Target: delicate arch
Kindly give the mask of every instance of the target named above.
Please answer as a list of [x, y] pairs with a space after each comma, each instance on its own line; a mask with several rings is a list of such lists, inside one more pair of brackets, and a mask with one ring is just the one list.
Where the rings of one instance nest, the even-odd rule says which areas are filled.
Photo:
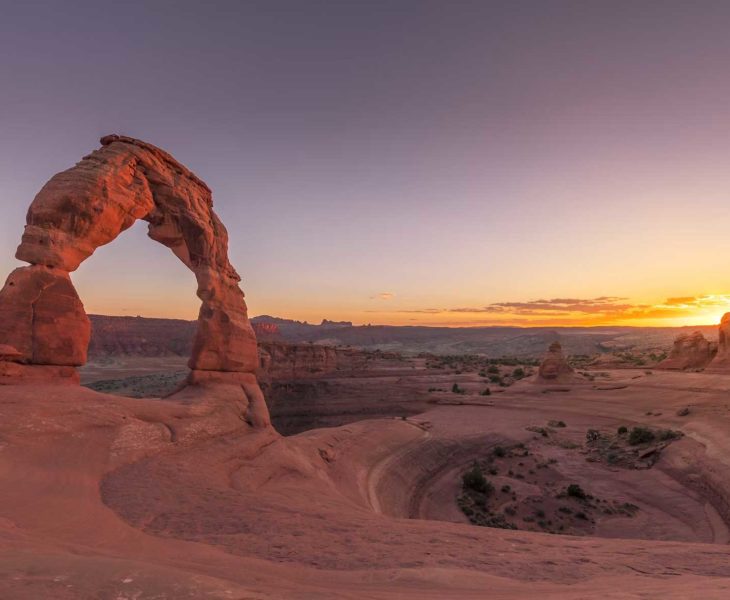
[[255, 334], [249, 322], [243, 293], [238, 285], [240, 278], [228, 260], [228, 233], [213, 209], [212, 193], [206, 184], [167, 153], [148, 143], [124, 136], [110, 135], [101, 139], [102, 147], [86, 156], [75, 166], [52, 177], [39, 192], [28, 210], [27, 224], [15, 257], [32, 265], [14, 270], [0, 293], [0, 363], [6, 364], [0, 374], [13, 381], [28, 375], [38, 374], [39, 370], [8, 367], [7, 363], [29, 366], [59, 367], [53, 372], [69, 375], [69, 369], [86, 362], [91, 327], [69, 275], [100, 246], [108, 244], [140, 218], [149, 223], [148, 236], [169, 248], [196, 275], [198, 296], [202, 302], [190, 362], [191, 382], [216, 381], [256, 383], [257, 349]]

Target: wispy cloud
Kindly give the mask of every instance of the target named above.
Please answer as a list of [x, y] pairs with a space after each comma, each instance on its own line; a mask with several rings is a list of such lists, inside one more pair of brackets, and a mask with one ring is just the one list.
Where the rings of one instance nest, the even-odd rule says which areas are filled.
[[391, 292], [382, 292], [370, 297], [371, 300], [380, 300], [387, 301], [393, 299], [395, 296], [395, 294]]
[[496, 320], [508, 320], [515, 322], [531, 319], [546, 321], [566, 322], [572, 320], [596, 323], [606, 323], [632, 320], [665, 319], [684, 317], [710, 312], [719, 307], [726, 307], [730, 310], [730, 295], [715, 295], [672, 297], [654, 304], [632, 303], [628, 298], [617, 296], [603, 296], [592, 298], [559, 298], [498, 302], [481, 306], [467, 307], [419, 308], [395, 311], [403, 314], [442, 315], [456, 314], [491, 315]]

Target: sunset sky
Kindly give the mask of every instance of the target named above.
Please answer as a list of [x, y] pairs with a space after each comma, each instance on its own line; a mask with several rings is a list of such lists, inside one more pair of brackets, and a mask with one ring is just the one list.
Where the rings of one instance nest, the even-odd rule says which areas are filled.
[[[231, 260], [241, 274], [251, 312], [318, 322], [322, 318], [351, 320], [357, 323], [455, 325], [675, 325], [715, 323], [730, 305], [730, 3], [705, 1], [385, 1], [37, 2], [4, 4], [0, 27], [0, 278], [21, 264], [13, 259], [28, 205], [45, 181], [98, 146], [99, 136], [114, 132], [139, 137], [169, 151], [212, 187], [216, 209], [231, 234]], [[196, 318], [198, 306], [193, 275], [166, 249], [145, 238], [145, 223], [139, 223], [112, 244], [101, 249], [72, 276], [89, 313]]]

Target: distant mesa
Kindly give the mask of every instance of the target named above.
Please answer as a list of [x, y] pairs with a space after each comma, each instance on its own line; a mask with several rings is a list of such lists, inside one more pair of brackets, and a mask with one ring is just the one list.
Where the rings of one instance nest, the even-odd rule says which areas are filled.
[[708, 366], [715, 356], [718, 350], [717, 344], [708, 341], [700, 331], [696, 331], [691, 333], [685, 333], [678, 336], [675, 340], [671, 351], [668, 357], [657, 365], [658, 369], [679, 370], [698, 370], [703, 369]]
[[78, 382], [76, 367], [86, 363], [91, 325], [69, 276], [99, 247], [109, 243], [140, 219], [149, 222], [148, 237], [168, 247], [196, 275], [198, 297], [202, 301], [189, 364], [191, 371], [188, 383], [204, 387], [227, 383], [226, 390], [237, 389], [235, 402], [245, 408], [245, 419], [254, 427], [267, 427], [270, 419], [255, 374], [258, 364], [256, 337], [248, 319], [244, 295], [238, 285], [240, 278], [228, 259], [228, 233], [214, 211], [211, 191], [205, 183], [163, 150], [139, 140], [111, 134], [101, 139], [102, 147], [83, 158], [77, 165], [52, 177], [34, 199], [27, 213], [27, 223], [15, 257], [31, 265], [13, 270], [0, 293], [0, 343], [5, 349], [0, 362], [0, 383], [17, 383], [46, 378]]
[[574, 381], [574, 370], [568, 363], [563, 353], [562, 348], [560, 343], [556, 341], [551, 343], [546, 354], [544, 356], [538, 370], [535, 380], [536, 383], [555, 384], [559, 384], [570, 383]]

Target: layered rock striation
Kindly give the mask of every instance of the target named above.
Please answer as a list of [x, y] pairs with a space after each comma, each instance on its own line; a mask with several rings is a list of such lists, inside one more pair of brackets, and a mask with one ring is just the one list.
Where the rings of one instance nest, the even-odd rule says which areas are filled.
[[[27, 224], [15, 257], [32, 265], [14, 270], [0, 293], [0, 344], [15, 350], [3, 355], [0, 379], [13, 384], [51, 367], [62, 367], [65, 378], [75, 380], [75, 367], [86, 363], [91, 324], [69, 277], [99, 247], [109, 243], [140, 219], [149, 222], [148, 236], [166, 246], [195, 274], [201, 306], [190, 359], [191, 383], [221, 383], [238, 385], [259, 400], [255, 375], [258, 364], [256, 338], [248, 318], [239, 276], [228, 259], [228, 233], [213, 209], [212, 194], [207, 185], [167, 153], [143, 141], [112, 134], [101, 139], [102, 147], [83, 158], [77, 165], [52, 177], [42, 188], [27, 211]], [[263, 427], [269, 421], [264, 407], [257, 408], [255, 422]]]

